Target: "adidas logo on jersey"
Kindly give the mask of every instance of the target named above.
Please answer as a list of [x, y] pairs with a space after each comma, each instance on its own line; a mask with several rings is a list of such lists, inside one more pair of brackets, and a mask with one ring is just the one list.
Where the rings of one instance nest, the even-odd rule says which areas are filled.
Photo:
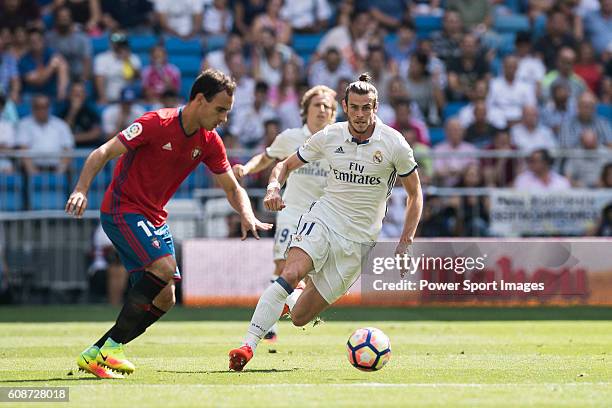
[[341, 146], [337, 148], [334, 152], [334, 153], [338, 153], [343, 154], [345, 153], [342, 147]]
[[168, 143], [162, 146], [162, 149], [170, 151], [174, 150], [172, 148], [172, 146], [170, 142], [169, 141]]

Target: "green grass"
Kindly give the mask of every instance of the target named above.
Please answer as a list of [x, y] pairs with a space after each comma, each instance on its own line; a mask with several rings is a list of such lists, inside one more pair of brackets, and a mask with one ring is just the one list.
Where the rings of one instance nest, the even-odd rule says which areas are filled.
[[[125, 380], [105, 381], [77, 372], [74, 361], [77, 354], [107, 329], [116, 309], [83, 307], [71, 308], [24, 308], [0, 308], [0, 386], [70, 386], [70, 404], [54, 403], [49, 406], [173, 407], [202, 406], [268, 407], [275, 406], [367, 407], [390, 406], [496, 407], [515, 406], [558, 407], [607, 407], [612, 402], [612, 320], [596, 320], [611, 316], [610, 310], [585, 308], [549, 309], [552, 320], [543, 320], [543, 309], [525, 309], [512, 320], [501, 311], [500, 321], [495, 319], [495, 310], [480, 313], [483, 321], [473, 321], [468, 310], [466, 319], [448, 309], [403, 310], [414, 319], [399, 321], [399, 309], [377, 309], [366, 311], [339, 309], [329, 311], [325, 324], [303, 330], [282, 322], [279, 342], [272, 346], [263, 343], [243, 373], [227, 372], [227, 350], [240, 343], [248, 321], [202, 321], [202, 317], [209, 315], [226, 317], [248, 315], [245, 310], [177, 310], [125, 348], [137, 368], [136, 373]], [[382, 371], [365, 374], [349, 366], [345, 353], [345, 341], [356, 327], [376, 325], [390, 336], [392, 347], [392, 359]], [[71, 315], [76, 322], [39, 322], [43, 320], [64, 319]], [[428, 314], [441, 317], [443, 321], [424, 320]], [[77, 317], [88, 315], [95, 317], [93, 323]], [[563, 310], [572, 320], [559, 320]]]

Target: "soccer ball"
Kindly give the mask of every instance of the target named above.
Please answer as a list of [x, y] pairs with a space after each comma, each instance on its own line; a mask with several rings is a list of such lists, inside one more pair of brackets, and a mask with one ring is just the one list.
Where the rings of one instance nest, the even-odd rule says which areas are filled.
[[349, 362], [356, 368], [363, 371], [375, 371], [379, 370], [385, 366], [389, 360], [391, 354], [389, 338], [380, 330], [375, 328], [359, 328], [349, 338], [347, 342], [347, 350]]

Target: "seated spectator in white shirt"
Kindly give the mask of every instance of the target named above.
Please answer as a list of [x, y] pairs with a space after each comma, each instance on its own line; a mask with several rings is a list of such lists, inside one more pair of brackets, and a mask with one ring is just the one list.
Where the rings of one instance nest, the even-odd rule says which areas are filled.
[[[4, 120], [0, 117], [0, 153], [10, 153], [15, 146], [15, 130], [14, 125], [10, 121]], [[11, 173], [15, 170], [10, 159], [6, 158], [0, 158], [0, 173]], [[0, 93], [0, 113], [4, 107], [6, 101], [6, 97]]]
[[566, 160], [564, 173], [571, 182], [573, 187], [594, 188], [598, 187], [602, 171], [606, 164], [611, 160], [612, 152], [607, 148], [598, 144], [598, 139], [596, 133], [591, 128], [587, 128], [582, 131], [580, 149], [573, 151], [573, 156]]
[[164, 33], [175, 36], [185, 38], [193, 37], [200, 31], [202, 24], [203, 4], [201, 0], [154, 0], [154, 8], [157, 18]]
[[233, 16], [231, 11], [228, 7], [228, 0], [213, 0], [211, 5], [206, 5], [205, 7], [203, 19], [203, 29], [206, 34], [221, 35], [229, 33], [233, 25]]
[[124, 88], [121, 93], [119, 102], [108, 106], [102, 111], [102, 120], [103, 132], [107, 141], [129, 126], [134, 121], [145, 113], [145, 109], [140, 105], [135, 103], [136, 99], [136, 93], [134, 89], [130, 88]]
[[331, 8], [327, 0], [285, 0], [280, 12], [281, 17], [290, 24], [294, 31], [300, 33], [310, 33], [319, 32], [327, 27], [330, 18], [332, 14]]
[[35, 95], [32, 101], [32, 114], [19, 121], [17, 136], [17, 146], [25, 149], [35, 157], [23, 158], [23, 166], [28, 174], [34, 174], [40, 171], [53, 171], [57, 173], [64, 173], [68, 168], [72, 157], [59, 157], [63, 153], [73, 149], [75, 142], [69, 127], [63, 120], [50, 114], [50, 99], [44, 95]]
[[138, 78], [142, 64], [140, 58], [130, 50], [127, 36], [121, 32], [114, 32], [110, 37], [111, 49], [96, 56], [94, 60], [94, 73], [98, 104], [105, 104], [115, 102], [119, 99], [120, 95], [122, 89], [134, 83]]
[[224, 48], [207, 53], [202, 63], [202, 71], [211, 68], [221, 71], [227, 75], [231, 74], [229, 67], [229, 58], [235, 53], [243, 54], [243, 46], [244, 46], [242, 37], [237, 32], [228, 34]]
[[528, 169], [517, 176], [514, 184], [514, 188], [521, 191], [536, 192], [558, 190], [565, 190], [571, 187], [570, 183], [566, 178], [552, 170], [554, 159], [546, 149], [539, 149], [532, 152], [527, 159]]
[[310, 70], [308, 78], [310, 86], [323, 85], [330, 87], [332, 89], [336, 89], [339, 79], [344, 78], [353, 78], [354, 74], [349, 64], [344, 59], [337, 48], [331, 47], [326, 50], [326, 51], [322, 59], [319, 60], [312, 64]]
[[498, 109], [503, 111], [507, 122], [511, 125], [518, 122], [521, 118], [522, 108], [526, 105], [537, 105], [535, 89], [529, 84], [520, 81], [516, 76], [518, 61], [517, 57], [513, 55], [505, 56], [503, 64], [503, 76], [492, 79], [487, 99], [487, 104], [490, 109]]
[[371, 22], [369, 13], [362, 11], [355, 11], [350, 15], [350, 19], [347, 25], [340, 24], [328, 30], [317, 46], [317, 56], [323, 56], [329, 48], [336, 48], [351, 67], [351, 69], [357, 69], [360, 65], [367, 55], [368, 42], [371, 36]]
[[229, 127], [230, 133], [238, 138], [242, 147], [249, 149], [257, 147], [263, 140], [265, 133], [265, 122], [270, 119], [277, 118], [277, 114], [273, 108], [267, 103], [269, 86], [264, 82], [258, 82], [255, 87], [253, 104], [232, 111]]
[[537, 107], [528, 105], [523, 108], [522, 121], [511, 128], [512, 143], [520, 150], [529, 152], [538, 149], [544, 149], [553, 150], [557, 148], [558, 143], [552, 132], [549, 128], [539, 124], [539, 113]]
[[517, 56], [519, 59], [519, 63], [516, 76], [519, 80], [531, 84], [536, 90], [540, 83], [546, 75], [546, 68], [542, 60], [534, 55], [531, 39], [531, 32], [520, 32], [516, 34], [515, 46]]
[[[460, 109], [457, 116], [464, 128], [468, 128], [475, 121], [474, 110], [475, 105], [480, 101], [485, 101], [488, 93], [488, 82], [481, 80], [476, 82], [474, 91], [471, 95], [471, 102]], [[492, 106], [487, 106], [486, 113], [486, 117], [487, 121], [497, 128], [502, 129], [507, 127], [507, 123], [504, 111]]]
[[455, 117], [446, 121], [445, 132], [445, 141], [436, 145], [433, 150], [434, 154], [434, 176], [439, 184], [445, 186], [453, 186], [457, 184], [465, 169], [471, 164], [477, 164], [478, 160], [474, 157], [470, 157], [470, 153], [474, 153], [478, 151], [476, 147], [470, 143], [463, 141], [464, 131], [459, 121]]

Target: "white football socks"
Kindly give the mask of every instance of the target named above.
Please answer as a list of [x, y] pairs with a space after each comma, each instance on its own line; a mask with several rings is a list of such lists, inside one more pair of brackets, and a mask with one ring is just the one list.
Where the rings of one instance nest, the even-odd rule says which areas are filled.
[[286, 303], [288, 306], [290, 311], [292, 311], [299, 297], [302, 293], [303, 291], [303, 287], [299, 286], [287, 297], [285, 304]]
[[279, 320], [289, 293], [277, 280], [266, 289], [260, 298], [250, 323], [245, 340], [245, 343], [249, 345], [254, 351], [263, 337], [275, 323]]

